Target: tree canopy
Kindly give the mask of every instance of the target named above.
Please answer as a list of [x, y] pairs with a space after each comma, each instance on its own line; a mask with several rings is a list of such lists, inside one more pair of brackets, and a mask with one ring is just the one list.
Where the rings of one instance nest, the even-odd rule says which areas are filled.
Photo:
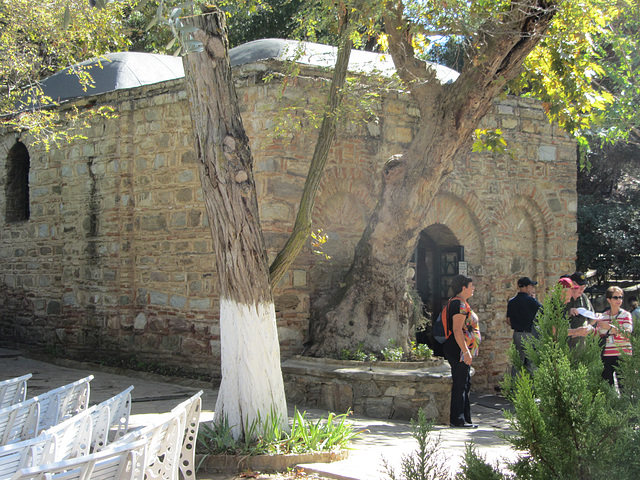
[[[63, 138], [70, 139], [79, 132], [71, 130], [65, 131], [54, 128], [60, 117], [58, 112], [41, 107], [51, 104], [51, 99], [44, 98], [38, 82], [64, 68], [90, 58], [97, 57], [112, 51], [126, 51], [129, 46], [128, 32], [123, 21], [131, 6], [130, 0], [111, 3], [100, 9], [91, 8], [86, 0], [58, 0], [36, 3], [25, 0], [0, 0], [0, 96], [0, 115], [5, 115], [1, 122], [20, 131], [29, 130], [38, 139], [47, 144]], [[100, 112], [80, 112], [76, 111], [64, 112], [69, 125], [81, 126], [86, 115]], [[87, 88], [91, 88], [91, 71], [77, 69], [78, 80]]]
[[[550, 118], [578, 138], [584, 148], [588, 148], [584, 135], [587, 131], [599, 138], [639, 141], [637, 106], [640, 88], [635, 81], [640, 63], [637, 53], [640, 40], [640, 8], [635, 0], [596, 0], [574, 1], [565, 0], [554, 3], [557, 13], [548, 33], [524, 63], [523, 74], [509, 84], [508, 92], [534, 96], [544, 101]], [[174, 9], [179, 2], [172, 0], [147, 0], [101, 1], [98, 8], [91, 8], [90, 2], [78, 0], [64, 2], [57, 0], [43, 4], [35, 4], [21, 0], [0, 0], [0, 21], [4, 26], [0, 39], [0, 76], [3, 92], [0, 113], [13, 112], [21, 90], [62, 68], [108, 52], [130, 50], [163, 53], [172, 52], [171, 29], [148, 29], [158, 11]], [[230, 46], [265, 37], [294, 38], [336, 44], [340, 10], [356, 9], [362, 13], [351, 36], [356, 48], [387, 50], [390, 33], [383, 20], [386, 2], [379, 0], [306, 1], [300, 0], [220, 0], [219, 5], [228, 14]], [[471, 47], [479, 36], [485, 35], [509, 8], [527, 8], [526, 2], [441, 0], [423, 1], [396, 2], [406, 16], [406, 33], [417, 53], [459, 69], [467, 62], [481, 62]], [[80, 80], [90, 83], [86, 74]], [[22, 128], [37, 128], [35, 123]]]
[[595, 155], [591, 156], [592, 168], [580, 170], [578, 177], [578, 192], [579, 196], [578, 215], [578, 235], [577, 266], [584, 270], [590, 268], [596, 270], [598, 283], [605, 283], [612, 277], [634, 280], [638, 278], [640, 269], [640, 213], [637, 208], [640, 197], [640, 185], [638, 181], [640, 146], [630, 143], [618, 143], [614, 145], [606, 145]]
[[579, 138], [582, 148], [588, 148], [585, 134], [611, 141], [633, 139], [637, 138], [636, 128], [639, 118], [637, 112], [638, 94], [637, 77], [640, 58], [637, 54], [640, 38], [638, 31], [640, 10], [637, 2], [630, 0], [608, 1], [591, 0], [575, 2], [569, 1], [559, 2], [559, 10], [548, 34], [527, 59], [523, 76], [511, 85], [511, 92], [534, 96], [544, 101], [550, 119], [559, 123], [565, 130]]
[[254, 40], [266, 38], [278, 38], [289, 39], [297, 37], [296, 30], [299, 24], [297, 20], [298, 14], [302, 7], [303, 0], [265, 0], [259, 4], [245, 5], [240, 2], [221, 1], [221, 5], [228, 15], [229, 41], [231, 48]]
[[[637, 53], [640, 41], [640, 8], [635, 0], [592, 0], [576, 1], [562, 0], [557, 2], [547, 2], [557, 10], [548, 33], [524, 62], [523, 73], [511, 82], [505, 92], [535, 97], [544, 101], [549, 118], [578, 139], [584, 151], [588, 150], [587, 134], [609, 141], [625, 140], [640, 141], [638, 109], [639, 88], [636, 81], [640, 59]], [[392, 4], [378, 0], [302, 2], [298, 0], [240, 0], [231, 2], [222, 0], [222, 6], [230, 16], [229, 30], [232, 44], [270, 36], [275, 33], [284, 37], [335, 43], [335, 11], [342, 9], [356, 8], [364, 12], [353, 35], [356, 47], [388, 51], [389, 32], [383, 20], [386, 5]], [[491, 32], [509, 8], [529, 9], [527, 2], [486, 0], [474, 2], [442, 0], [393, 2], [406, 16], [406, 33], [418, 55], [461, 70], [466, 62], [482, 62], [472, 46], [477, 38]]]

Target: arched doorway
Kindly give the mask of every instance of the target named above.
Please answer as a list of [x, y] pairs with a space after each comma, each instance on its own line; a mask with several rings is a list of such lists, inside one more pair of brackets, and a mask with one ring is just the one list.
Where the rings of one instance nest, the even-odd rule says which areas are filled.
[[[464, 248], [453, 233], [447, 226], [440, 224], [433, 224], [420, 233], [413, 260], [415, 271], [414, 281], [416, 290], [423, 304], [423, 313], [431, 322], [438, 316], [447, 300], [453, 295], [450, 286], [452, 278], [459, 273], [465, 273], [464, 268]], [[430, 339], [430, 325], [425, 329], [416, 333], [416, 342], [421, 343], [426, 343], [438, 354], [438, 350], [432, 343]]]
[[29, 219], [30, 215], [29, 192], [29, 180], [30, 160], [29, 153], [25, 145], [18, 140], [9, 151], [6, 162], [6, 175], [5, 192], [6, 200], [5, 221], [8, 223], [24, 221]]

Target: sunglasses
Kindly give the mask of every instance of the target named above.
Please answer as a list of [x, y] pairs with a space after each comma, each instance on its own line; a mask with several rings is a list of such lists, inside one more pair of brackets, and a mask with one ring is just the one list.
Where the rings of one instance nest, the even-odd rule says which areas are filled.
[[624, 299], [623, 298], [623, 296], [612, 296], [611, 299], [620, 300]]

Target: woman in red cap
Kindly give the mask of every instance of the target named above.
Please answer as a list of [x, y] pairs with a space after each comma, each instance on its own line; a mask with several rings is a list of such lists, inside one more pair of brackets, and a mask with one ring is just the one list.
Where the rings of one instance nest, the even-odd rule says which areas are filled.
[[[565, 304], [569, 303], [572, 297], [572, 290], [575, 285], [571, 278], [567, 277], [563, 277], [559, 279], [558, 284], [562, 286], [564, 295], [563, 300]], [[590, 332], [594, 330], [593, 326], [588, 325], [575, 328], [569, 328], [567, 333], [569, 337], [584, 337]]]

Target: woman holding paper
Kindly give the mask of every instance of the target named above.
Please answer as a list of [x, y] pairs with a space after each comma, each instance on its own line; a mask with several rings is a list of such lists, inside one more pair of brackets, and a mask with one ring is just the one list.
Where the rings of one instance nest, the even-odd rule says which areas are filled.
[[[610, 385], [614, 385], [614, 370], [618, 365], [618, 361], [621, 354], [632, 354], [632, 348], [628, 337], [633, 329], [633, 323], [631, 314], [627, 311], [621, 308], [623, 300], [623, 290], [616, 286], [607, 288], [606, 295], [606, 299], [610, 306], [597, 321], [597, 326], [599, 334], [605, 341], [604, 350], [602, 356], [604, 367], [602, 375], [604, 379], [608, 381]], [[621, 388], [620, 381], [618, 381], [619, 387]]]

